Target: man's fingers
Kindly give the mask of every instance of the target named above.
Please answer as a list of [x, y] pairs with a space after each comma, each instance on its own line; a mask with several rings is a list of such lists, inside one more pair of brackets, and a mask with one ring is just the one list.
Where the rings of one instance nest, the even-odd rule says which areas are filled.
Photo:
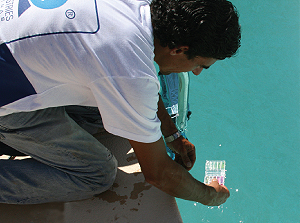
[[192, 167], [192, 163], [186, 151], [184, 151], [181, 155], [182, 160], [183, 162], [186, 167]]
[[195, 147], [193, 147], [189, 153], [188, 151], [188, 156], [190, 160], [192, 163], [192, 165], [195, 163], [196, 159]]
[[182, 137], [181, 137], [171, 142], [169, 148], [172, 148], [177, 153], [175, 157], [175, 161], [179, 164], [186, 168], [188, 170], [190, 170], [193, 166], [195, 162], [196, 158], [195, 149], [194, 145], [192, 144], [186, 139]]

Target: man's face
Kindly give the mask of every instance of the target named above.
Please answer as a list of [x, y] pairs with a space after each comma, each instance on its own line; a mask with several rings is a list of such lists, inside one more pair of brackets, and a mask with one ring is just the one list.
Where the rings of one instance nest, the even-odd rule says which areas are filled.
[[202, 71], [203, 69], [207, 69], [217, 61], [218, 60], [213, 58], [197, 57], [193, 58], [195, 59], [188, 60], [188, 59], [184, 57], [180, 59], [175, 61], [168, 61], [159, 66], [162, 74], [176, 73], [192, 71], [195, 75], [199, 75]]
[[197, 56], [194, 58], [189, 60], [186, 54], [183, 52], [187, 50], [187, 47], [181, 47], [174, 49], [171, 50], [167, 47], [163, 47], [159, 46], [155, 48], [155, 57], [154, 59], [158, 65], [161, 73], [167, 75], [171, 73], [175, 73], [186, 72], [192, 71], [195, 75], [199, 75], [202, 71], [203, 69], [207, 69], [217, 61], [217, 59]]

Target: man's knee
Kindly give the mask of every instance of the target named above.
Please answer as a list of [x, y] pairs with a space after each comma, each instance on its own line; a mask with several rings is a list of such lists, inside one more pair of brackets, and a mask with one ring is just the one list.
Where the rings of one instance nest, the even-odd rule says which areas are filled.
[[116, 178], [118, 163], [115, 157], [112, 155], [111, 159], [109, 159], [104, 167], [102, 168], [101, 169], [97, 175], [98, 176], [94, 178], [93, 183], [93, 190], [95, 190], [95, 192], [100, 193], [105, 191], [109, 189], [113, 184]]
[[108, 165], [109, 165], [107, 177], [106, 176], [109, 185], [111, 186], [114, 182], [116, 177], [117, 171], [118, 163], [115, 157], [112, 154], [112, 158], [110, 160]]

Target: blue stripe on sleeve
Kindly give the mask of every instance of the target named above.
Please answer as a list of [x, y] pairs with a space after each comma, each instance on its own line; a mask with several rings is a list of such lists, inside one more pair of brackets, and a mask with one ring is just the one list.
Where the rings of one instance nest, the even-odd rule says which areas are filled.
[[6, 44], [1, 44], [0, 47], [0, 107], [8, 104], [25, 97], [37, 93], [33, 87], [25, 75], [16, 61], [13, 57]]

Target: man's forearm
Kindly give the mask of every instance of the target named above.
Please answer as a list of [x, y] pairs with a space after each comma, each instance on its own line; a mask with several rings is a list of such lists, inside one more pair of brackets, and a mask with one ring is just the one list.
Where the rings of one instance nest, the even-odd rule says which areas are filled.
[[161, 124], [161, 129], [162, 133], [165, 137], [169, 136], [178, 131], [175, 124], [173, 122], [165, 107], [161, 98], [161, 96], [159, 96], [158, 109], [157, 113], [159, 120], [160, 118]]
[[[195, 153], [195, 149], [194, 145], [187, 140], [182, 137], [180, 138], [169, 143], [168, 142], [168, 147], [175, 152], [181, 156], [177, 156], [177, 161], [181, 160], [187, 169], [190, 170], [194, 164], [194, 163], [196, 159]], [[178, 131], [175, 125], [170, 116], [165, 108], [165, 107], [161, 98], [160, 96], [159, 98], [158, 107], [158, 111], [157, 113], [159, 118], [161, 122], [161, 129], [163, 136], [167, 137], [170, 136]]]
[[193, 178], [190, 173], [181, 166], [174, 162], [171, 163], [175, 165], [166, 164], [162, 175], [160, 180], [154, 182], [150, 182], [155, 186], [165, 192], [175, 197], [193, 201], [199, 202], [203, 204], [207, 204], [211, 201], [212, 197], [210, 195], [210, 188], [202, 183]]
[[130, 142], [134, 149], [140, 164], [146, 180], [148, 182], [155, 186], [161, 190], [173, 196], [184, 199], [199, 202], [206, 205], [217, 205], [221, 204], [220, 200], [225, 199], [230, 195], [224, 194], [224, 191], [217, 192], [214, 188], [207, 186], [193, 178], [191, 174], [185, 169], [180, 165], [175, 162], [168, 157], [165, 151], [164, 143], [161, 137], [159, 141], [152, 143], [147, 144], [131, 141]]
[[[225, 188], [223, 188], [216, 183], [218, 191], [214, 188], [206, 185], [197, 180], [190, 175], [189, 172], [179, 165], [176, 167], [172, 167], [175, 168], [172, 173], [166, 173], [162, 181], [162, 185], [156, 185], [158, 188], [175, 197], [198, 202], [206, 205], [213, 206], [217, 206], [225, 202], [229, 195], [225, 190]], [[181, 170], [177, 169], [178, 166]], [[166, 177], [169, 176], [170, 178]]]
[[151, 183], [163, 191], [175, 197], [198, 202], [207, 205], [211, 203], [218, 195], [214, 188], [208, 186], [195, 179], [187, 170], [180, 165], [173, 161], [169, 159], [169, 160], [160, 165], [164, 165], [162, 169], [163, 169], [162, 173], [160, 177], [162, 177], [156, 182], [149, 182]]

